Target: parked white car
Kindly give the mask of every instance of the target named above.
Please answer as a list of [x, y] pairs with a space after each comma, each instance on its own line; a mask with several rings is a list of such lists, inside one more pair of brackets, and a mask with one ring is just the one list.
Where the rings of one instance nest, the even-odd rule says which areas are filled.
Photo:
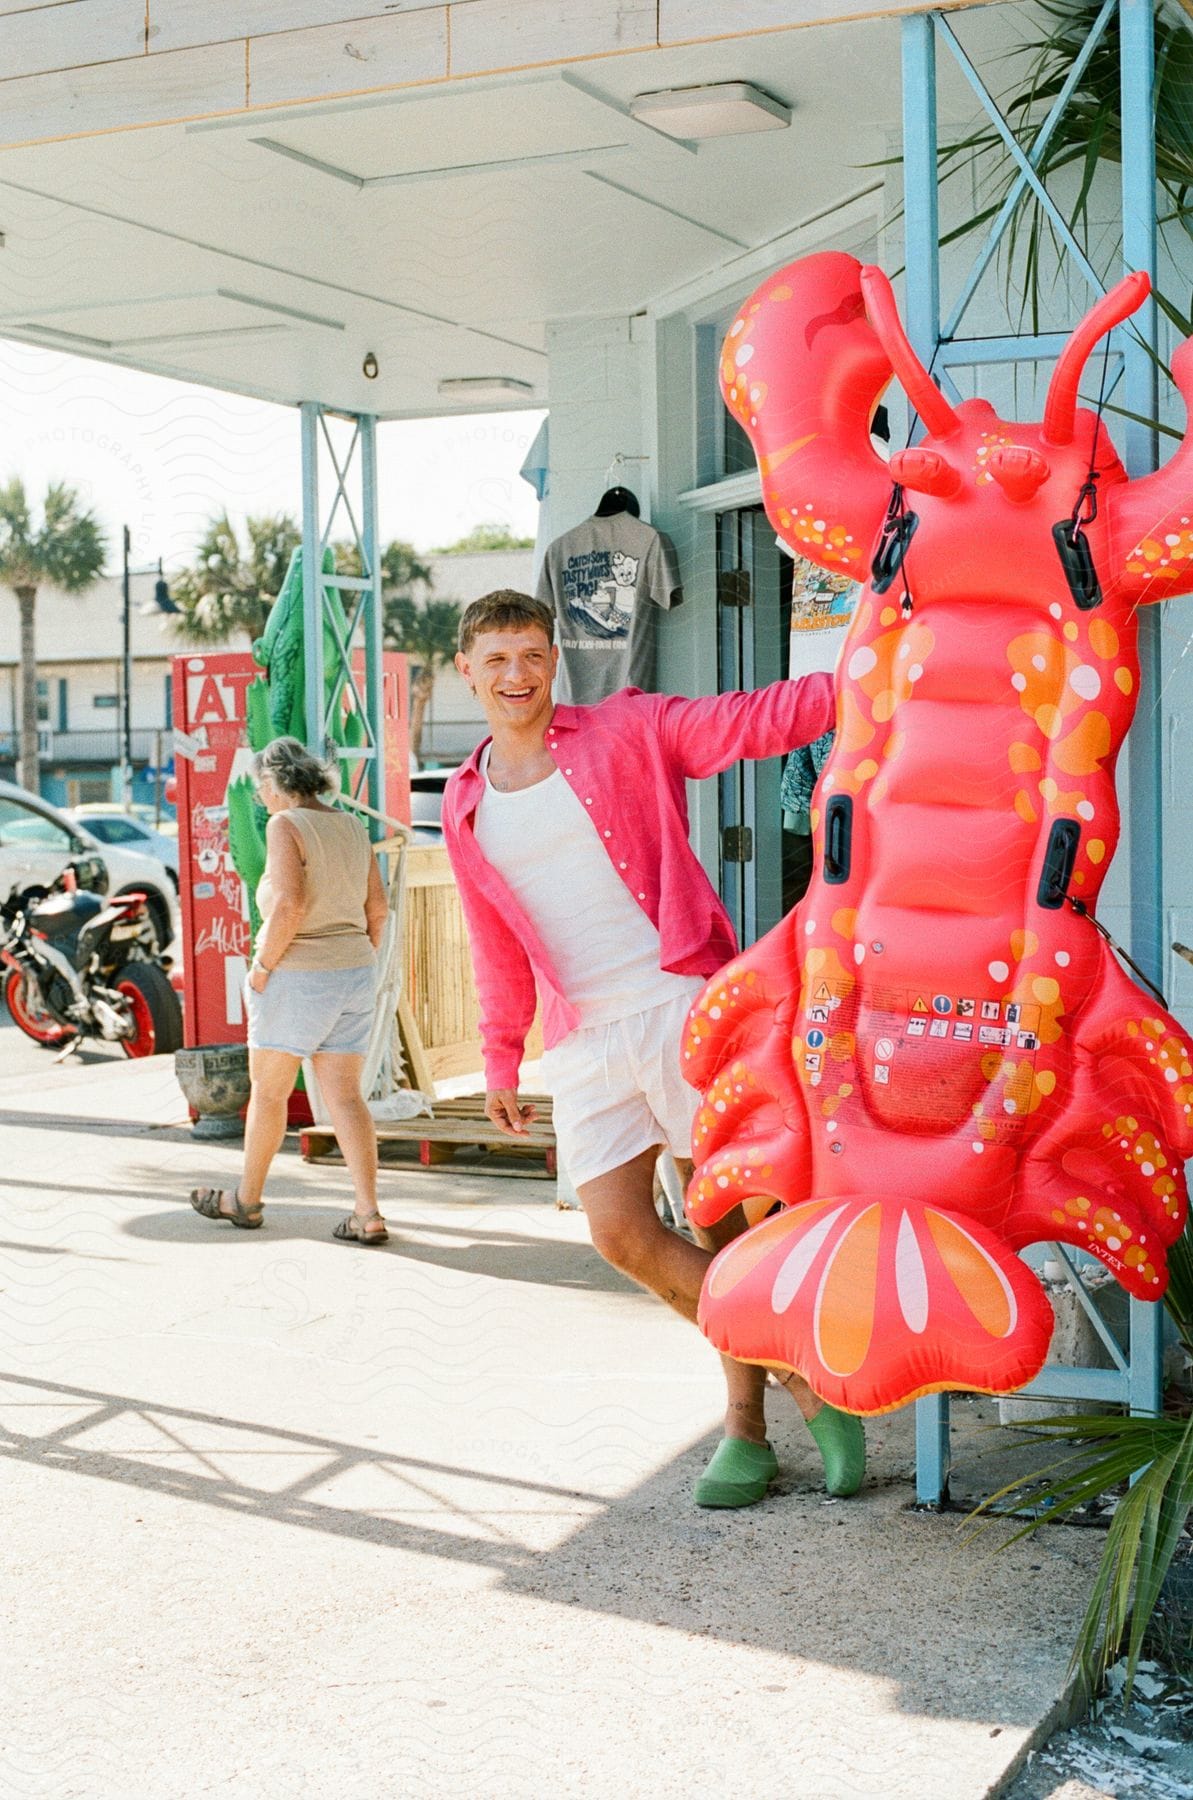
[[434, 767], [410, 772], [413, 835], [415, 844], [443, 845], [443, 836], [441, 818], [443, 795], [447, 780], [454, 771], [452, 767]]
[[176, 830], [172, 833], [155, 827], [152, 809], [136, 808], [129, 811], [114, 803], [88, 803], [64, 810], [66, 816], [80, 825], [104, 845], [123, 848], [156, 858], [172, 875], [176, 893], [178, 886], [179, 843]]
[[110, 893], [143, 891], [162, 950], [175, 936], [176, 914], [173, 877], [160, 860], [122, 847], [104, 844], [83, 825], [34, 794], [11, 783], [0, 780], [0, 900], [16, 889], [47, 888], [71, 860], [82, 855], [99, 856], [108, 871]]

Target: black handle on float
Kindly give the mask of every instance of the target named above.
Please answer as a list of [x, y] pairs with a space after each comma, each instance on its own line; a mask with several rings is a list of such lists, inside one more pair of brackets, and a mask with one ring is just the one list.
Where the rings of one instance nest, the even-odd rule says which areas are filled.
[[1081, 610], [1091, 610], [1100, 604], [1103, 597], [1099, 579], [1084, 528], [1096, 519], [1098, 510], [1097, 488], [1098, 472], [1091, 470], [1079, 493], [1072, 516], [1052, 526], [1052, 535], [1066, 581], [1075, 604]]
[[849, 878], [851, 863], [852, 797], [836, 794], [827, 801], [824, 848], [824, 879], [829, 884], [841, 884]]
[[1052, 824], [1037, 894], [1037, 905], [1055, 911], [1062, 906], [1066, 898], [1079, 843], [1081, 828], [1078, 822], [1066, 819], [1058, 819]]
[[895, 483], [871, 564], [871, 584], [875, 594], [882, 594], [890, 587], [901, 567], [908, 547], [919, 522], [917, 513], [905, 509], [902, 486]]

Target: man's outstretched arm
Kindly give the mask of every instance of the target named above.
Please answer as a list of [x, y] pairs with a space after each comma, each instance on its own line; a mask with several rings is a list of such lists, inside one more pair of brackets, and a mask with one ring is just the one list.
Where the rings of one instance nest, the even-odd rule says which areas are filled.
[[669, 752], [686, 776], [694, 779], [716, 774], [742, 759], [754, 760], [784, 754], [797, 746], [813, 742], [835, 726], [834, 678], [828, 673], [814, 673], [795, 680], [781, 680], [751, 692], [731, 692], [693, 700], [676, 696], [664, 697], [659, 704], [659, 727]]

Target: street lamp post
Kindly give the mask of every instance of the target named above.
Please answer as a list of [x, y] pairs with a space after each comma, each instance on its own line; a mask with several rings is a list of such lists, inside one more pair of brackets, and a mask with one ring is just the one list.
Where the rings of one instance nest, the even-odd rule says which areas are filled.
[[131, 569], [129, 560], [131, 544], [129, 527], [125, 524], [122, 531], [123, 565], [122, 596], [122, 707], [121, 730], [122, 801], [126, 812], [132, 807], [133, 770], [131, 715], [132, 662], [131, 647], [131, 576], [154, 573], [157, 577], [153, 602], [141, 610], [150, 613], [175, 614], [179, 609], [171, 598], [163, 575], [162, 562], [137, 570]]
[[131, 685], [132, 663], [131, 654], [130, 555], [130, 534], [128, 526], [124, 525], [122, 535], [123, 556], [122, 661], [122, 799], [126, 812], [131, 808], [133, 776], [131, 722]]

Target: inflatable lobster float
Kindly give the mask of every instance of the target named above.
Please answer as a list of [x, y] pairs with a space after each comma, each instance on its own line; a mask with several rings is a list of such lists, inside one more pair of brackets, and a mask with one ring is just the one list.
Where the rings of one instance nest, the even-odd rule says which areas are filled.
[[[1188, 1034], [1123, 969], [1094, 922], [1095, 900], [1118, 841], [1114, 762], [1138, 701], [1137, 607], [1193, 589], [1193, 436], [1159, 472], [1129, 481], [1099, 415], [1078, 405], [1078, 385], [1092, 349], [1146, 299], [1147, 277], [1129, 274], [1078, 325], [1054, 368], [1041, 424], [1006, 422], [981, 398], [953, 405], [930, 379], [902, 330], [888, 279], [843, 253], [823, 253], [777, 272], [744, 305], [726, 337], [720, 370], [726, 403], [754, 442], [769, 520], [794, 553], [864, 584], [839, 662], [836, 743], [814, 796], [814, 877], [802, 902], [779, 926], [715, 977], [692, 1009], [683, 1050], [685, 1075], [701, 1092], [687, 1211], [704, 1226], [741, 1204], [757, 1222], [713, 1260], [702, 1295], [700, 1323], [716, 1347], [741, 1359], [799, 1371], [826, 1401], [858, 1413], [882, 1412], [937, 1389], [1013, 1390], [1040, 1372], [1054, 1323], [1046, 1293], [1017, 1250], [1054, 1239], [1094, 1254], [1134, 1297], [1157, 1301], [1167, 1285], [1166, 1254], [1186, 1219], [1184, 1159], [1193, 1153], [1193, 1065]], [[873, 408], [894, 372], [925, 427], [923, 440], [883, 461], [868, 435]], [[1179, 348], [1172, 369], [1187, 408], [1193, 399], [1193, 339]]]

